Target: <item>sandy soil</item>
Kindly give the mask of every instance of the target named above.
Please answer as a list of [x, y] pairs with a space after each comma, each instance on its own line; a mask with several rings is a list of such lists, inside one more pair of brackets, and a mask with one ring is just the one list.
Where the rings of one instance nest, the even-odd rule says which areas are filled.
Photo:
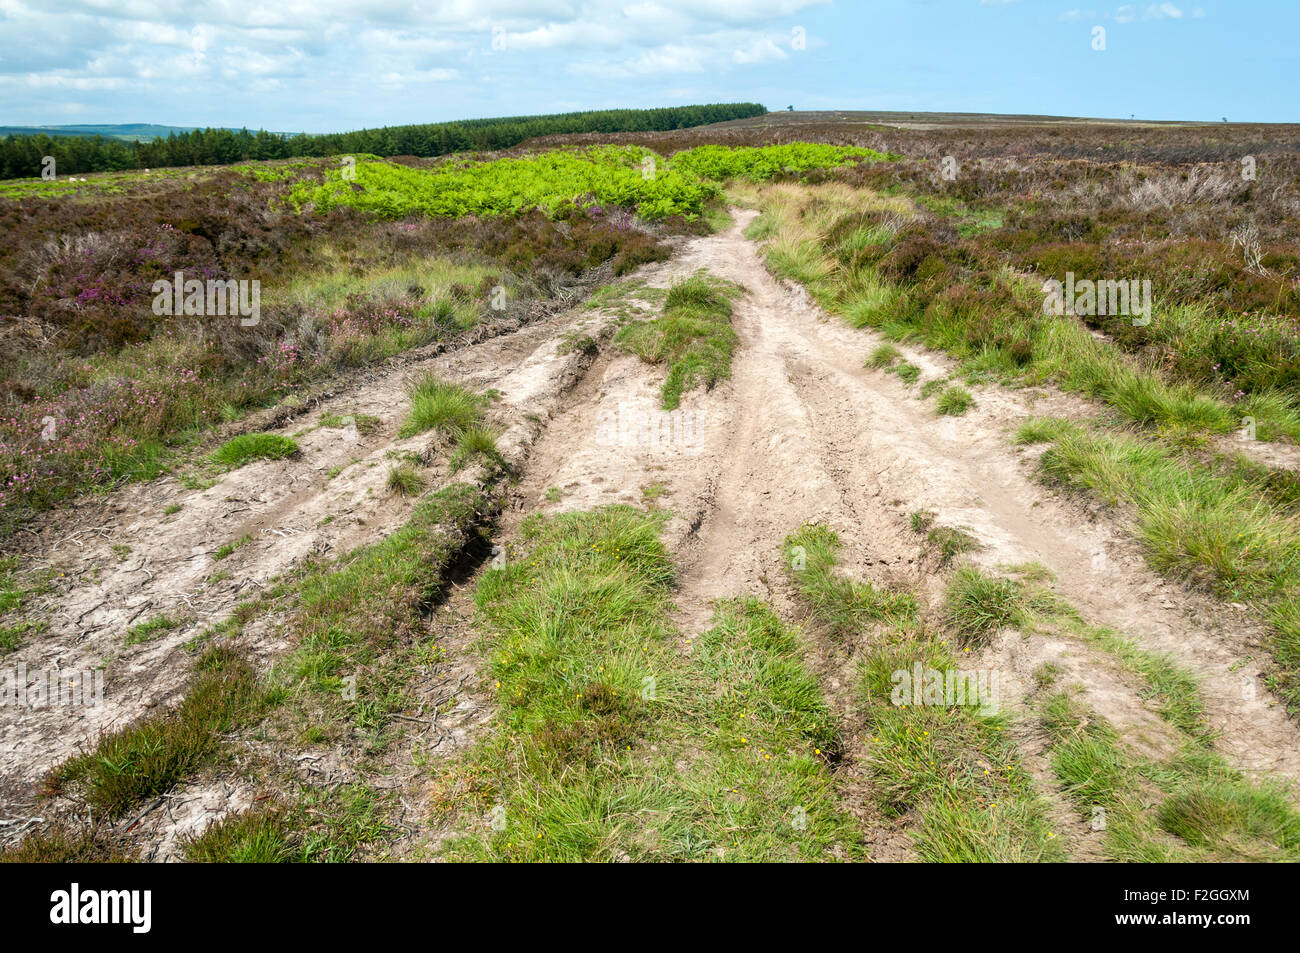
[[[666, 541], [679, 560], [678, 622], [685, 652], [689, 637], [709, 624], [716, 599], [750, 594], [769, 601], [791, 623], [803, 620], [782, 566], [781, 541], [805, 522], [824, 521], [844, 540], [844, 572], [877, 582], [907, 584], [935, 601], [943, 582], [906, 519], [914, 510], [933, 510], [941, 524], [963, 527], [983, 544], [973, 559], [989, 568], [1036, 560], [1057, 575], [1056, 590], [1093, 622], [1117, 628], [1144, 647], [1169, 653], [1201, 678], [1210, 720], [1227, 759], [1251, 774], [1289, 780], [1300, 777], [1300, 732], [1260, 678], [1264, 633], [1245, 611], [1216, 604], [1150, 572], [1118, 513], [1078, 503], [1034, 481], [1034, 449], [1012, 447], [1009, 434], [1030, 416], [1092, 414], [1096, 408], [1049, 390], [976, 389], [976, 406], [963, 417], [940, 417], [898, 378], [863, 366], [879, 338], [826, 316], [799, 290], [772, 279], [743, 230], [755, 213], [740, 211], [726, 232], [685, 242], [673, 260], [643, 269], [637, 277], [658, 288], [703, 267], [746, 288], [733, 317], [740, 339], [731, 378], [710, 392], [692, 391], [673, 414], [658, 407], [662, 371], [607, 346], [595, 360], [556, 347], [574, 329], [608, 338], [609, 316], [576, 308], [480, 344], [370, 373], [278, 431], [299, 438], [299, 457], [245, 466], [204, 490], [187, 490], [172, 479], [131, 487], [77, 513], [79, 528], [42, 544], [39, 558], [62, 574], [43, 608], [50, 629], [5, 660], [32, 668], [105, 669], [105, 700], [97, 709], [0, 710], [0, 787], [10, 818], [32, 811], [33, 782], [96, 735], [174, 700], [188, 670], [183, 645], [247, 597], [309, 556], [344, 552], [401, 526], [411, 505], [383, 487], [393, 454], [414, 453], [446, 478], [443, 451], [430, 436], [397, 439], [410, 377], [431, 368], [480, 390], [501, 391], [491, 415], [504, 432], [499, 445], [519, 472], [496, 543], [506, 546], [524, 515], [618, 503], [661, 506], [671, 512]], [[1046, 639], [1008, 631], [965, 664], [1002, 670], [1004, 704], [1021, 705], [1037, 666], [1052, 661], [1134, 745], [1159, 753], [1174, 743], [1170, 732], [1114, 661], [1072, 638]], [[449, 665], [420, 689], [432, 704], [454, 685], [458, 704], [422, 741], [444, 756], [475, 738], [491, 715], [471, 644], [472, 608], [464, 590], [430, 620], [452, 649]], [[252, 800], [254, 792], [214, 777], [194, 784], [147, 820], [155, 859], [174, 857], [176, 837]], [[860, 819], [876, 860], [909, 857], [906, 830], [871, 813], [860, 752], [851, 750], [841, 773], [846, 803]], [[853, 725], [851, 646], [835, 646], [808, 627], [809, 658], [832, 702]], [[1095, 838], [1052, 789], [1042, 741], [1025, 718], [1016, 733], [1077, 857], [1093, 856]], [[410, 764], [410, 741], [387, 782], [408, 806], [409, 846], [418, 841], [420, 771]], [[140, 645], [124, 644], [129, 626], [164, 612], [186, 622]], [[382, 423], [371, 435], [315, 426], [326, 413], [375, 415]], [[911, 351], [926, 380], [949, 373], [943, 356]], [[257, 650], [268, 660], [285, 648], [277, 628], [267, 625]], [[300, 770], [346, 780], [349, 767], [316, 759]], [[217, 563], [216, 548], [246, 536], [251, 540]]]
[[[628, 356], [614, 356], [597, 367], [539, 443], [521, 489], [520, 512], [639, 501], [641, 487], [665, 484], [658, 503], [672, 511], [668, 540], [681, 561], [680, 621], [688, 633], [708, 624], [713, 599], [748, 594], [772, 601], [788, 618], [798, 618], [781, 563], [781, 541], [806, 521], [825, 521], [845, 542], [845, 571], [875, 581], [908, 583], [935, 597], [943, 580], [922, 566], [921, 550], [905, 519], [913, 510], [932, 509], [942, 524], [966, 527], [983, 545], [974, 559], [989, 568], [1036, 560], [1057, 575], [1056, 589], [1095, 623], [1114, 627], [1150, 650], [1168, 652], [1202, 680], [1210, 721], [1229, 760], [1251, 773], [1291, 779], [1300, 775], [1300, 731], [1260, 678], [1263, 632], [1245, 611], [1219, 605], [1151, 573], [1118, 515], [1074, 502], [1034, 481], [1034, 450], [1013, 448], [1009, 434], [1030, 416], [1092, 414], [1096, 409], [1077, 399], [1044, 390], [978, 389], [976, 407], [962, 417], [941, 417], [896, 377], [863, 366], [880, 337], [830, 318], [765, 271], [755, 246], [741, 235], [753, 212], [741, 212], [727, 233], [691, 241], [673, 261], [644, 272], [653, 286], [703, 267], [748, 289], [733, 318], [741, 339], [730, 380], [709, 393], [688, 393], [677, 420], [657, 409], [659, 374]], [[1088, 702], [1143, 744], [1158, 750], [1170, 742], [1168, 730], [1109, 659], [1072, 640], [1029, 640], [1007, 631], [971, 666], [1002, 667], [1022, 685], [1043, 661], [1053, 661], [1083, 685]], [[946, 374], [950, 365], [938, 354], [914, 351], [906, 356], [924, 369], [922, 380]], [[546, 501], [548, 487], [562, 488], [560, 502]], [[630, 426], [610, 437], [615, 420], [632, 421]]]

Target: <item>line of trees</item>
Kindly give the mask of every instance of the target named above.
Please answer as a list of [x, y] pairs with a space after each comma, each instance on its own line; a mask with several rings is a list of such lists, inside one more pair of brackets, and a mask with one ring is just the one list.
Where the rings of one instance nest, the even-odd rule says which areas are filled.
[[211, 128], [176, 134], [149, 142], [130, 142], [94, 137], [35, 135], [9, 135], [0, 140], [0, 178], [39, 177], [44, 157], [54, 156], [57, 173], [66, 174], [174, 166], [227, 164], [240, 161], [366, 153], [387, 156], [399, 155], [438, 156], [460, 151], [506, 149], [535, 136], [593, 132], [666, 131], [765, 114], [766, 108], [756, 103], [730, 103], [636, 110], [621, 109], [398, 126], [319, 135], [289, 134]]

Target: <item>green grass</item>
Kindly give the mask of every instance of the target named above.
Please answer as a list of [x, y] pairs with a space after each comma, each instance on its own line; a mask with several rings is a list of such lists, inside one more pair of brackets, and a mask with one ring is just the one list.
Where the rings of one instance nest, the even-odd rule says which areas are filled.
[[232, 554], [238, 549], [253, 541], [253, 537], [247, 534], [239, 538], [224, 544], [214, 551], [213, 556], [214, 561], [220, 561], [226, 558]]
[[386, 485], [389, 491], [401, 496], [410, 496], [415, 495], [422, 491], [425, 485], [425, 479], [418, 469], [410, 463], [404, 463], [394, 467], [390, 467], [386, 481]]
[[882, 344], [873, 350], [867, 361], [866, 366], [877, 369], [886, 369], [891, 367], [902, 355], [901, 351], [896, 347], [890, 344]]
[[406, 420], [399, 431], [399, 436], [407, 438], [432, 429], [454, 437], [479, 423], [484, 415], [485, 399], [454, 383], [443, 380], [429, 372], [415, 382], [410, 391], [411, 407]]
[[902, 627], [913, 623], [918, 619], [919, 606], [915, 596], [908, 592], [877, 588], [868, 582], [849, 578], [833, 572], [840, 548], [839, 537], [831, 528], [818, 524], [809, 524], [785, 540], [784, 553], [797, 592], [808, 604], [818, 619], [836, 639], [844, 640], [861, 635], [880, 622]]
[[77, 790], [94, 810], [108, 817], [118, 817], [152, 797], [162, 795], [220, 752], [223, 734], [259, 716], [265, 701], [252, 667], [242, 654], [230, 646], [218, 644], [205, 649], [195, 662], [194, 673], [179, 706], [102, 736], [91, 750], [70, 759], [52, 770], [47, 779], [51, 791]]
[[183, 623], [182, 619], [160, 614], [150, 618], [129, 628], [126, 633], [125, 644], [129, 646], [147, 641], [162, 633], [178, 627]]
[[[642, 218], [657, 219], [677, 215], [692, 219], [708, 214], [722, 192], [716, 182], [738, 177], [759, 180], [785, 173], [889, 158], [869, 149], [801, 143], [757, 147], [705, 146], [679, 152], [670, 161], [636, 145], [554, 149], [523, 156], [493, 159], [453, 158], [427, 170], [381, 161], [358, 161], [353, 179], [345, 180], [340, 169], [329, 169], [320, 183], [310, 180], [297, 183], [289, 193], [289, 202], [299, 209], [310, 203], [321, 213], [340, 206], [359, 208], [385, 218], [399, 218], [416, 213], [441, 217], [518, 214], [534, 207], [553, 214], [568, 203], [633, 208]], [[720, 224], [715, 211], [712, 223]]]
[[663, 409], [672, 410], [678, 406], [684, 392], [700, 385], [709, 388], [730, 375], [731, 358], [739, 338], [731, 327], [731, 299], [740, 294], [740, 289], [701, 272], [674, 284], [668, 291], [661, 316], [628, 324], [617, 333], [615, 342], [650, 364], [666, 364], [668, 371], [661, 393]]
[[[709, 201], [720, 192], [717, 186], [690, 172], [676, 170], [649, 150], [632, 146], [603, 146], [581, 149], [556, 149], [525, 156], [479, 161], [470, 158], [452, 159], [427, 170], [381, 161], [358, 161], [353, 180], [344, 180], [341, 170], [328, 170], [322, 182], [306, 181], [293, 186], [289, 200], [298, 209], [310, 203], [321, 213], [337, 207], [354, 207], [384, 218], [400, 218], [414, 214], [455, 218], [467, 215], [515, 215], [535, 207], [552, 214], [568, 203], [631, 207], [642, 217], [655, 219], [676, 215], [698, 218]], [[647, 160], [657, 164], [653, 177], [642, 174]]]
[[1023, 425], [1015, 437], [1019, 443], [1051, 443], [1040, 457], [1039, 467], [1044, 479], [1135, 508], [1136, 532], [1150, 563], [1158, 570], [1195, 585], [1204, 586], [1226, 600], [1251, 603], [1274, 627], [1272, 651], [1277, 667], [1269, 681], [1293, 710], [1300, 710], [1300, 629], [1294, 607], [1300, 598], [1300, 518], [1286, 492], [1268, 472], [1250, 467], [1225, 468], [1211, 465], [1178, 450], [1133, 434], [1108, 432], [1065, 420], [1034, 420]]
[[910, 385], [915, 383], [919, 380], [921, 373], [921, 368], [917, 365], [909, 361], [905, 360], [889, 369], [891, 373], [895, 374], [906, 384]]
[[449, 460], [449, 465], [453, 473], [457, 472], [476, 460], [491, 466], [505, 467], [505, 462], [496, 446], [497, 432], [492, 428], [483, 424], [475, 424], [457, 433], [455, 448]]
[[298, 834], [293, 818], [283, 809], [262, 808], [227, 816], [209, 825], [201, 834], [182, 840], [182, 850], [187, 861], [202, 863], [280, 863], [301, 859], [301, 849], [295, 846]]
[[420, 498], [406, 524], [383, 539], [315, 569], [301, 580], [293, 627], [299, 641], [295, 650], [277, 669], [277, 675], [295, 691], [307, 690], [337, 697], [342, 690], [342, 673], [370, 663], [384, 647], [399, 643], [422, 630], [421, 613], [444, 593], [446, 570], [468, 540], [478, 535], [478, 512], [490, 509], [480, 490], [459, 482]]
[[1020, 587], [1014, 580], [990, 576], [973, 567], [966, 566], [958, 569], [949, 582], [945, 593], [944, 618], [965, 646], [984, 645], [1000, 628], [1019, 625], [1023, 618], [1022, 595]]
[[943, 391], [936, 400], [935, 407], [936, 411], [939, 415], [958, 416], [965, 414], [975, 403], [974, 399], [970, 393], [960, 386], [950, 386]]
[[240, 435], [226, 442], [210, 455], [213, 462], [234, 469], [241, 467], [254, 460], [263, 459], [277, 460], [297, 455], [300, 451], [297, 443], [290, 438], [272, 434], [261, 433]]
[[35, 621], [29, 618], [19, 618], [9, 621], [5, 617], [22, 612], [27, 607], [31, 596], [45, 594], [52, 591], [51, 580], [54, 574], [52, 570], [19, 573], [19, 560], [17, 556], [0, 556], [0, 656], [17, 648], [28, 634], [45, 630], [48, 626], [48, 620]]
[[[1286, 321], [1261, 320], [1258, 348], [1245, 340], [1233, 317], [1155, 301], [1153, 321], [1145, 336], [1166, 343], [1176, 356], [1188, 350], [1205, 356], [1203, 368], [1217, 367], [1186, 380], [1124, 349], [1111, 337], [1094, 335], [1084, 321], [1072, 315], [1044, 314], [1041, 280], [1026, 277], [983, 244], [954, 243], [933, 234], [930, 227], [905, 200], [833, 183], [796, 189], [784, 183], [751, 189], [752, 201], [760, 207], [765, 258], [772, 273], [804, 283], [817, 302], [853, 326], [876, 328], [893, 341], [908, 340], [954, 355], [969, 375], [1019, 383], [1051, 383], [1109, 404], [1132, 422], [1200, 434], [1225, 434], [1240, 427], [1243, 416], [1255, 418], [1259, 439], [1272, 440], [1283, 435], [1300, 442], [1300, 396], [1266, 382], [1284, 379], [1295, 332]], [[977, 236], [1002, 225], [999, 211], [970, 209], [948, 198], [917, 200], [943, 205], [942, 215], [957, 217], [963, 236]], [[1238, 400], [1219, 372], [1213, 354], [1231, 355], [1235, 376], [1261, 381]]]
[[[851, 632], [860, 681], [855, 698], [866, 723], [862, 740], [871, 796], [885, 816], [908, 817], [919, 859], [934, 862], [1027, 862], [1063, 860], [1064, 852], [1049, 821], [1047, 807], [1021, 763], [1013, 742], [1006, 736], [1006, 716], [974, 705], [910, 704], [910, 696], [894, 697], [899, 675], [920, 665], [923, 670], [947, 673], [959, 668], [946, 642], [923, 625], [916, 597], [898, 592], [885, 599], [871, 583], [848, 578], [836, 570], [840, 541], [829, 527], [810, 525], [787, 538], [785, 550], [789, 577], [817, 623], [838, 639]], [[916, 525], [927, 529], [931, 522], [921, 513]]]
[[[434, 803], [443, 814], [479, 828], [451, 842], [450, 859], [551, 861], [636, 860], [716, 860], [769, 861], [851, 859], [863, 856], [858, 831], [839, 805], [828, 763], [839, 745], [832, 715], [802, 660], [800, 639], [760, 602], [723, 602], [709, 631], [683, 641], [668, 623], [673, 566], [659, 538], [665, 517], [619, 506], [526, 521], [509, 563], [482, 576], [477, 595], [480, 616], [487, 628], [500, 718], [498, 731], [459, 762], [434, 770]], [[496, 817], [499, 829], [484, 828], [479, 817]]]
[[589, 335], [576, 332], [566, 332], [556, 346], [556, 353], [561, 354], [577, 353], [590, 356], [596, 354], [599, 350], [599, 343]]

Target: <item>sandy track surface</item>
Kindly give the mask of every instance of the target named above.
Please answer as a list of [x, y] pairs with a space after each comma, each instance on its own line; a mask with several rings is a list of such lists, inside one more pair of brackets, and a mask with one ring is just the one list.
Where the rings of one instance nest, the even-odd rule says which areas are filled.
[[[780, 556], [782, 540], [806, 521], [825, 521], [845, 542], [844, 572], [879, 582], [905, 582], [934, 597], [943, 581], [925, 563], [906, 516], [917, 509], [933, 510], [942, 524], [967, 528], [983, 546], [974, 559], [987, 567], [1036, 561], [1057, 574], [1056, 590], [1094, 623], [1116, 628], [1146, 649], [1167, 652], [1201, 679], [1210, 721], [1225, 756], [1249, 773], [1292, 779], [1300, 776], [1300, 731], [1260, 678], [1264, 631], [1244, 612], [1216, 604], [1152, 573], [1116, 515], [1076, 503], [1033, 480], [1033, 451], [1012, 447], [1009, 434], [1029, 416], [1090, 413], [1084, 401], [1045, 390], [977, 389], [977, 406], [963, 417], [940, 417], [897, 377], [864, 367], [866, 357], [883, 339], [827, 317], [796, 289], [775, 281], [742, 231], [754, 213], [740, 212], [728, 232], [691, 241], [673, 261], [642, 273], [658, 287], [701, 267], [744, 286], [749, 293], [736, 304], [734, 324], [740, 338], [731, 380], [711, 391], [687, 394], [676, 416], [658, 410], [659, 375], [628, 356], [616, 355], [596, 366], [539, 442], [521, 489], [518, 511], [577, 509], [616, 502], [641, 503], [642, 487], [664, 484], [659, 503], [673, 512], [667, 539], [680, 560], [680, 621], [688, 634], [708, 624], [715, 599], [749, 594], [772, 602], [789, 618], [798, 618]], [[1084, 686], [1086, 700], [1145, 747], [1159, 750], [1173, 741], [1168, 729], [1111, 660], [1077, 640], [1029, 638], [1007, 631], [969, 665], [1002, 668], [1012, 686], [1028, 686], [1031, 672], [1045, 661], [1055, 662]], [[949, 366], [941, 355], [907, 353], [928, 378], [945, 374]], [[847, 679], [828, 650], [822, 678], [832, 696]], [[549, 503], [544, 493], [553, 486], [564, 491], [562, 500]]]
[[[983, 544], [973, 559], [989, 568], [1035, 560], [1057, 575], [1056, 589], [1091, 621], [1118, 629], [1146, 649], [1167, 652], [1200, 678], [1217, 745], [1234, 764], [1259, 777], [1300, 778], [1300, 732], [1260, 679], [1263, 631], [1245, 612], [1217, 604], [1151, 573], [1118, 514], [1077, 503], [1034, 481], [1034, 451], [1012, 447], [1009, 434], [1031, 415], [1090, 415], [1096, 408], [1049, 390], [976, 389], [977, 405], [963, 417], [941, 417], [896, 377], [863, 366], [880, 337], [830, 318], [764, 269], [757, 246], [742, 236], [753, 212], [740, 212], [726, 232], [685, 242], [672, 261], [643, 269], [637, 277], [660, 288], [703, 267], [746, 288], [732, 319], [740, 338], [730, 379], [710, 392], [691, 391], [673, 414], [660, 410], [661, 370], [607, 347], [595, 361], [557, 346], [575, 329], [600, 336], [609, 318], [576, 308], [477, 345], [369, 374], [284, 428], [303, 448], [296, 459], [250, 464], [200, 492], [168, 479], [126, 489], [103, 503], [97, 524], [44, 545], [42, 559], [62, 574], [43, 611], [50, 628], [8, 658], [32, 668], [105, 669], [105, 704], [98, 709], [0, 711], [0, 794], [31, 804], [33, 784], [49, 768], [108, 730], [174, 700], [188, 673], [184, 644], [253, 593], [309, 556], [341, 553], [401, 526], [412, 505], [383, 487], [394, 454], [415, 453], [430, 464], [447, 456], [430, 436], [398, 439], [410, 378], [431, 369], [476, 388], [500, 391], [491, 419], [504, 430], [498, 446], [522, 475], [502, 521], [501, 544], [530, 512], [573, 510], [614, 503], [661, 506], [671, 512], [665, 539], [679, 562], [678, 618], [683, 650], [710, 621], [716, 599], [750, 595], [769, 601], [791, 622], [805, 617], [790, 590], [780, 550], [786, 536], [808, 521], [825, 521], [844, 540], [843, 571], [858, 577], [916, 587], [934, 604], [944, 582], [908, 524], [909, 512], [931, 509], [943, 525], [963, 527]], [[1091, 704], [1139, 747], [1162, 753], [1176, 743], [1170, 730], [1115, 661], [1073, 638], [1026, 637], [1009, 630], [965, 664], [999, 669], [1013, 709], [1043, 662], [1057, 664]], [[446, 720], [454, 736], [440, 757], [471, 742], [487, 723], [491, 696], [476, 685], [470, 602], [460, 594], [430, 621], [453, 635], [458, 661], [429, 692], [464, 686], [464, 704]], [[852, 742], [839, 777], [847, 806], [861, 819], [874, 859], [903, 859], [910, 853], [905, 829], [872, 813], [863, 751]], [[811, 628], [809, 662], [853, 733], [853, 645], [835, 645]], [[1040, 778], [1077, 858], [1095, 856], [1095, 839], [1052, 789], [1043, 739], [1025, 718], [1015, 731], [1031, 769]], [[246, 801], [249, 793], [195, 789], [186, 812], [154, 822], [166, 843]], [[156, 614], [180, 615], [185, 623], [140, 645], [125, 645], [127, 628]], [[370, 435], [315, 426], [327, 414], [372, 414], [382, 422]], [[418, 827], [420, 773], [406, 763], [390, 780], [411, 804], [408, 822]], [[951, 367], [941, 355], [908, 352], [926, 379], [946, 375]], [[267, 659], [284, 650], [281, 635], [267, 625], [255, 650]], [[216, 548], [245, 536], [251, 540], [217, 563]]]

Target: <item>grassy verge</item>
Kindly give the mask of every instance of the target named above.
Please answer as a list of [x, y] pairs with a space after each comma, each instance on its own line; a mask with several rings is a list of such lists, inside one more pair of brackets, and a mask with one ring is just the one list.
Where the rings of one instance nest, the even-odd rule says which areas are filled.
[[809, 525], [789, 537], [784, 546], [792, 582], [816, 620], [838, 639], [855, 643], [861, 681], [856, 694], [862, 706], [870, 781], [879, 807], [886, 815], [912, 819], [917, 852], [922, 859], [939, 862], [1044, 861], [1064, 859], [1064, 851], [1049, 823], [1046, 804], [1019, 761], [1013, 742], [1007, 737], [1005, 717], [983, 705], [914, 703], [914, 695], [898, 691], [901, 677], [920, 668], [946, 682], [959, 667], [946, 639], [922, 623], [918, 601], [911, 593], [877, 589], [868, 582], [850, 579], [835, 572], [840, 540], [827, 526]]
[[661, 316], [627, 325], [616, 336], [614, 341], [649, 363], [667, 365], [668, 373], [661, 392], [663, 407], [668, 410], [676, 409], [684, 392], [702, 384], [707, 389], [729, 376], [731, 360], [738, 338], [731, 326], [731, 300], [741, 292], [739, 288], [701, 272], [674, 284], [668, 291]]
[[[119, 817], [222, 762], [230, 733], [251, 731], [288, 749], [354, 740], [362, 760], [381, 753], [392, 740], [391, 719], [407, 707], [410, 673], [437, 660], [438, 650], [424, 636], [423, 614], [442, 592], [453, 565], [478, 536], [483, 515], [494, 506], [481, 488], [455, 483], [420, 500], [406, 525], [381, 541], [327, 564], [303, 568], [293, 579], [268, 588], [257, 603], [241, 604], [232, 618], [204, 634], [191, 679], [178, 706], [100, 738], [92, 749], [57, 766], [47, 778], [48, 793], [72, 795], [85, 801], [98, 817]], [[383, 796], [358, 783], [325, 789], [277, 775], [274, 768], [256, 760], [242, 766], [265, 784], [289, 791], [283, 804], [231, 816], [186, 844], [184, 851], [191, 860], [261, 861], [280, 860], [343, 860], [390, 832]], [[260, 678], [236, 642], [243, 627], [257, 617], [286, 614], [296, 650]], [[108, 857], [114, 852], [60, 828], [32, 835], [6, 856], [53, 860], [83, 848]]]
[[1052, 767], [1083, 816], [1092, 818], [1094, 828], [1104, 830], [1103, 848], [1109, 857], [1121, 862], [1293, 861], [1300, 857], [1300, 817], [1283, 791], [1271, 785], [1253, 785], [1202, 744], [1190, 738], [1175, 756], [1164, 761], [1145, 758], [1129, 748], [1111, 724], [1082, 705], [1067, 692], [1055, 692], [1042, 703], [1043, 719], [1053, 742]]
[[[969, 379], [992, 378], [1012, 382], [1049, 382], [1107, 403], [1131, 421], [1179, 432], [1227, 433], [1252, 417], [1260, 439], [1300, 438], [1300, 405], [1292, 393], [1266, 385], [1238, 394], [1228, 384], [1174, 377], [1126, 352], [1109, 337], [1093, 334], [1082, 320], [1070, 314], [1044, 314], [1042, 289], [988, 250], [935, 235], [908, 200], [836, 183], [811, 186], [782, 183], [759, 186], [732, 186], [737, 195], [763, 210], [748, 234], [763, 241], [767, 264], [774, 273], [805, 284], [819, 303], [857, 327], [873, 327], [892, 340], [913, 340], [958, 357]], [[1192, 320], [1187, 308], [1164, 308], [1157, 299], [1154, 323]]]
[[710, 631], [686, 641], [668, 626], [672, 564], [658, 537], [664, 517], [623, 506], [528, 520], [522, 532], [522, 548], [503, 569], [489, 571], [476, 594], [488, 634], [501, 712], [501, 729], [460, 762], [443, 767], [434, 777], [434, 808], [461, 832], [447, 850], [456, 859], [555, 861], [594, 860], [809, 860], [860, 857], [856, 832], [837, 802], [828, 765], [837, 744], [832, 720], [814, 680], [801, 664], [799, 639], [759, 602], [721, 604]]
[[1300, 708], [1300, 528], [1293, 491], [1269, 472], [1247, 466], [1215, 467], [1193, 458], [1188, 454], [1128, 433], [1104, 431], [1067, 421], [1038, 419], [1023, 425], [1015, 438], [1021, 443], [1051, 443], [1039, 460], [1044, 478], [1133, 507], [1138, 536], [1152, 565], [1158, 570], [1208, 588], [1225, 599], [1253, 604], [1271, 621], [1274, 631], [1272, 654], [1278, 666], [1269, 681], [1294, 711]]

